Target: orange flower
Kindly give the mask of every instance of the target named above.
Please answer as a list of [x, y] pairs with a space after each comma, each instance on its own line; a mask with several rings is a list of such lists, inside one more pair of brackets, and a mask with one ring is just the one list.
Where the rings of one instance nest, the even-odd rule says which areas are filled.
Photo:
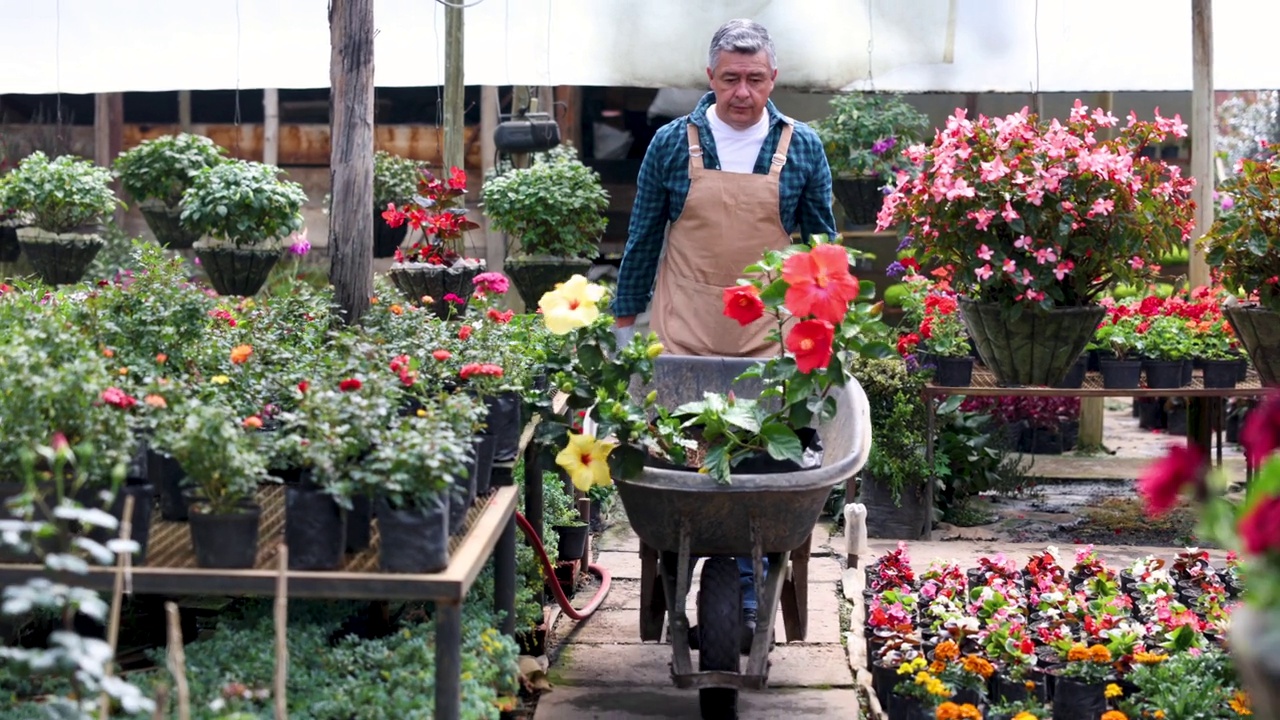
[[960, 712], [960, 706], [953, 702], [948, 701], [939, 705], [936, 711], [936, 720], [957, 720], [961, 717]]
[[103, 348], [102, 352], [105, 358], [114, 358], [114, 351], [110, 348]]
[[1106, 711], [1102, 716], [1100, 720], [1128, 720], [1127, 716], [1123, 712], [1116, 710]]
[[937, 645], [934, 652], [934, 657], [936, 660], [947, 661], [958, 659], [960, 655], [958, 647], [954, 641], [950, 640], [945, 640]]
[[398, 304], [391, 304], [388, 309], [391, 313], [398, 316], [402, 315], [404, 311], [402, 306]]
[[1154, 652], [1139, 651], [1134, 653], [1133, 657], [1133, 661], [1138, 664], [1148, 665], [1152, 665], [1160, 663], [1166, 660], [1168, 656]]
[[1236, 691], [1233, 696], [1229, 701], [1230, 708], [1239, 715], [1244, 716], [1252, 716], [1250, 699], [1248, 694], [1243, 691]]
[[746, 326], [763, 316], [765, 308], [763, 301], [760, 299], [758, 289], [752, 285], [740, 285], [735, 287], [725, 288], [723, 292], [724, 315], [736, 321], [742, 326]]
[[157, 364], [165, 364], [168, 358], [165, 353], [160, 353], [155, 356], [155, 360]]
[[378, 297], [373, 295], [370, 299], [370, 303], [373, 305], [377, 305], [380, 302]]
[[820, 319], [813, 319], [800, 322], [793, 327], [788, 334], [785, 343], [786, 349], [795, 355], [797, 370], [805, 374], [826, 368], [832, 356], [834, 336], [834, 328], [831, 323]]
[[783, 280], [789, 284], [783, 303], [796, 316], [812, 315], [835, 325], [843, 320], [848, 311], [848, 303], [856, 299], [860, 293], [858, 281], [849, 272], [849, 260], [847, 251], [840, 245], [818, 245], [806, 253], [797, 254], [787, 258], [783, 265]]
[[985, 679], [989, 678], [994, 672], [994, 667], [990, 662], [980, 657], [973, 655], [966, 655], [962, 662], [962, 667], [966, 672], [977, 675]]
[[1068, 662], [1080, 662], [1089, 660], [1090, 656], [1088, 648], [1082, 644], [1077, 644], [1072, 645], [1069, 651], [1067, 657]]
[[929, 665], [928, 671], [932, 674], [939, 675], [946, 670], [946, 662], [936, 659]]
[[152, 407], [160, 409], [167, 408], [167, 402], [163, 397], [157, 394], [149, 394], [144, 397], [144, 403]]
[[261, 418], [255, 414], [244, 419], [242, 423], [243, 427], [247, 429], [259, 429], [263, 427], [263, 422]]
[[1096, 644], [1089, 648], [1089, 659], [1095, 663], [1107, 663], [1111, 662], [1112, 658], [1111, 654], [1108, 648], [1100, 644]]
[[230, 355], [230, 359], [233, 364], [242, 364], [246, 362], [253, 353], [253, 348], [251, 345], [243, 344], [232, 349]]

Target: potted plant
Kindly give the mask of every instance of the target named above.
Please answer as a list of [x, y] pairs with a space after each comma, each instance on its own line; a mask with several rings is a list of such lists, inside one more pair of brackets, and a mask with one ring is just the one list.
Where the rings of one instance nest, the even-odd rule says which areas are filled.
[[418, 188], [418, 182], [425, 167], [422, 162], [401, 157], [379, 149], [374, 156], [374, 242], [373, 257], [378, 258], [392, 257], [403, 242], [409, 228], [405, 223], [395, 227], [390, 226], [382, 215], [384, 211], [408, 204], [412, 201]]
[[1175, 315], [1160, 315], [1141, 319], [1136, 328], [1146, 360], [1144, 364], [1148, 388], [1178, 388], [1187, 384], [1192, 350], [1192, 340], [1185, 325], [1187, 321]]
[[395, 261], [388, 274], [394, 284], [411, 301], [429, 307], [442, 319], [449, 319], [462, 314], [473, 291], [473, 279], [485, 270], [485, 260], [465, 257], [465, 233], [480, 226], [465, 216], [466, 179], [465, 170], [451, 167], [448, 179], [437, 178], [429, 172], [423, 171], [418, 181], [418, 192], [412, 201], [400, 206], [389, 207], [382, 215], [391, 228], [398, 228], [407, 223], [413, 231], [422, 231], [424, 239], [415, 241], [408, 249], [397, 248], [394, 254]]
[[933, 283], [927, 278], [912, 271], [903, 280], [911, 291], [903, 300], [904, 325], [914, 329], [902, 345], [903, 350], [913, 349], [920, 366], [935, 370], [934, 381], [937, 385], [951, 387], [967, 387], [971, 382], [974, 360], [971, 353], [968, 332], [959, 314], [957, 301], [946, 282]]
[[1280, 162], [1273, 149], [1268, 148], [1261, 157], [1240, 159], [1235, 165], [1233, 175], [1220, 185], [1219, 195], [1224, 201], [1212, 227], [1201, 241], [1209, 266], [1230, 295], [1242, 294], [1241, 303], [1229, 297], [1224, 311], [1253, 362], [1263, 383], [1270, 386], [1280, 385], [1280, 279], [1280, 222], [1272, 209], [1280, 200]]
[[[462, 392], [442, 393], [436, 390], [434, 395], [422, 396], [414, 403], [416, 417], [449, 426], [456, 436], [465, 439], [467, 454], [466, 472], [448, 487], [449, 532], [451, 536], [460, 535], [466, 528], [466, 519], [478, 496], [488, 493], [493, 461], [494, 437], [481, 434], [487, 412], [484, 405], [476, 402], [474, 397]], [[401, 356], [392, 363], [408, 362], [408, 356]]]
[[227, 162], [226, 151], [207, 137], [186, 133], [175, 135], [165, 135], [144, 141], [119, 155], [114, 162], [114, 167], [123, 187], [138, 203], [139, 211], [161, 245], [176, 249], [190, 248], [200, 237], [200, 232], [184, 225], [181, 220], [181, 204], [184, 194], [203, 169]]
[[1106, 314], [1096, 329], [1090, 345], [1099, 352], [1099, 370], [1102, 376], [1104, 389], [1126, 389], [1137, 388], [1140, 382], [1142, 366], [1141, 360], [1135, 356], [1142, 346], [1137, 328], [1143, 317], [1137, 313], [1133, 303], [1116, 303], [1109, 298], [1104, 298], [1101, 302]]
[[219, 404], [190, 400], [178, 411], [158, 424], [154, 441], [158, 450], [174, 458], [186, 473], [189, 521], [197, 565], [203, 568], [252, 568], [256, 560], [261, 509], [254, 499], [257, 483], [268, 478], [264, 459], [232, 409]]
[[111, 189], [111, 172], [86, 160], [67, 154], [51, 160], [42, 152], [37, 151], [25, 158], [0, 183], [0, 207], [13, 209], [29, 219], [30, 226], [17, 229], [18, 240], [38, 276], [49, 285], [73, 284], [79, 281], [105, 243], [101, 226], [121, 204]]
[[1087, 646], [1083, 643], [1072, 643], [1063, 659], [1066, 663], [1049, 671], [1055, 678], [1053, 700], [1054, 717], [1071, 718], [1100, 718], [1107, 709], [1106, 689], [1108, 683], [1115, 679], [1115, 670], [1112, 666], [1111, 652], [1106, 645], [1095, 644]]
[[300, 184], [278, 179], [280, 170], [273, 166], [249, 161], [233, 160], [201, 170], [183, 195], [181, 223], [205, 236], [195, 245], [196, 254], [212, 285], [220, 294], [250, 296], [256, 294], [281, 256], [283, 239], [302, 227], [301, 209], [308, 199]]
[[504, 262], [504, 270], [511, 277], [527, 307], [535, 307], [542, 295], [575, 274], [586, 274], [598, 252], [598, 240], [606, 227], [609, 198], [596, 171], [580, 162], [572, 146], [562, 145], [546, 153], [535, 155], [533, 164], [529, 168], [508, 169], [487, 179], [482, 190], [483, 207], [494, 228], [509, 234], [518, 241], [518, 250]]
[[585, 551], [589, 526], [580, 519], [573, 493], [566, 490], [564, 479], [555, 473], [545, 473], [544, 478], [544, 517], [547, 523], [558, 535], [558, 560], [563, 561], [581, 560]]
[[428, 573], [442, 571], [449, 564], [448, 489], [453, 483], [462, 481], [467, 470], [468, 438], [457, 436], [450, 425], [430, 418], [407, 417], [392, 426], [361, 465], [360, 477], [376, 495], [375, 506], [380, 537], [379, 562], [381, 570], [399, 573]]
[[895, 227], [929, 259], [950, 268], [963, 316], [982, 359], [1001, 385], [1051, 385], [1060, 382], [1088, 343], [1105, 311], [1095, 301], [1113, 283], [1147, 280], [1155, 270], [1148, 260], [1187, 240], [1193, 226], [1192, 181], [1182, 178], [1177, 168], [1142, 155], [1148, 147], [1187, 133], [1178, 117], [1139, 122], [1135, 116], [1109, 140], [1097, 140], [1097, 134], [1120, 121], [1102, 110], [1091, 112], [1078, 101], [1065, 122], [1049, 121], [1023, 111], [999, 120], [982, 116], [970, 121], [960, 109], [929, 147], [908, 148], [907, 157], [921, 173], [900, 175], [896, 189], [887, 197], [876, 226], [881, 230]]
[[833, 194], [854, 226], [874, 224], [885, 198], [882, 188], [892, 183], [899, 172], [910, 167], [901, 157], [904, 149], [922, 140], [929, 127], [929, 118], [899, 96], [868, 93], [839, 94], [830, 101], [831, 112], [812, 126], [821, 138], [833, 176]]

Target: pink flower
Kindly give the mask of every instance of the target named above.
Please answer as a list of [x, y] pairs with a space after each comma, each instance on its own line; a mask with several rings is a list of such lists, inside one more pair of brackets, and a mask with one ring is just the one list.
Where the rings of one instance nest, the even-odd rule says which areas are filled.
[[1114, 209], [1114, 204], [1113, 200], [1100, 198], [1095, 200], [1087, 214], [1090, 218], [1097, 215], [1101, 215], [1105, 216], [1110, 214]]
[[1033, 239], [1026, 235], [1022, 235], [1015, 241], [1014, 245], [1015, 247], [1024, 251], [1030, 251], [1033, 244]]
[[1139, 493], [1144, 499], [1148, 516], [1153, 517], [1161, 516], [1176, 506], [1178, 496], [1184, 486], [1198, 483], [1205, 470], [1205, 457], [1203, 451], [1197, 446], [1171, 445], [1165, 457], [1152, 464], [1138, 481], [1137, 488]]
[[1137, 270], [1141, 270], [1146, 264], [1144, 260], [1139, 257], [1135, 256], [1130, 259], [1129, 264], [1132, 269]]
[[123, 409], [128, 409], [136, 405], [137, 400], [129, 395], [119, 388], [115, 387], [109, 387], [101, 392], [100, 396], [101, 400], [107, 404]]
[[509, 281], [507, 277], [500, 273], [496, 272], [485, 272], [476, 276], [472, 281], [477, 290], [486, 294], [491, 294], [502, 295], [509, 291]]
[[1007, 201], [1001, 213], [1002, 216], [1006, 221], [1011, 223], [1021, 217], [1012, 206], [1011, 203]]
[[1051, 263], [1057, 260], [1057, 256], [1052, 248], [1041, 248], [1035, 251], [1036, 262], [1042, 265], [1047, 263]]
[[1059, 280], [1063, 280], [1067, 274], [1069, 274], [1074, 268], [1074, 261], [1069, 260], [1058, 263], [1058, 264], [1054, 271], [1055, 277]]
[[988, 263], [974, 271], [979, 280], [985, 281], [991, 277], [993, 273], [992, 266]]
[[1016, 262], [1011, 258], [1006, 258], [1003, 263], [1002, 266], [1003, 271], [1007, 273], [1012, 274], [1016, 271], [1017, 267]]
[[978, 250], [977, 256], [984, 261], [990, 261], [993, 254], [992, 250], [985, 244], [982, 244]]
[[1241, 430], [1241, 443], [1244, 447], [1249, 464], [1254, 470], [1261, 466], [1270, 454], [1280, 447], [1280, 392], [1272, 392], [1262, 404], [1250, 412], [1244, 425]]
[[307, 254], [312, 247], [307, 238], [307, 229], [304, 227], [302, 231], [291, 236], [291, 242], [289, 246], [289, 252], [294, 255], [303, 256]]

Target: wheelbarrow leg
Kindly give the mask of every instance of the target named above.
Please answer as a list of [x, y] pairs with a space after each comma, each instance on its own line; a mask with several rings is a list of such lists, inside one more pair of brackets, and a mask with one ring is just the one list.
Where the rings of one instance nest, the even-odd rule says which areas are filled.
[[781, 603], [786, 642], [791, 643], [804, 641], [807, 635], [807, 618], [808, 562], [810, 558], [811, 536], [806, 538], [803, 544], [790, 552], [790, 569], [784, 581], [781, 599]]
[[753, 640], [745, 674], [749, 676], [766, 676], [768, 671], [768, 658], [774, 635], [774, 626], [790, 553], [768, 553], [769, 567], [764, 585], [764, 591], [759, 598], [760, 603], [757, 618], [757, 626]]
[[658, 551], [642, 542], [640, 546], [641, 570], [640, 621], [641, 641], [652, 642], [661, 642], [662, 629], [667, 615], [666, 591], [660, 572]]
[[672, 671], [673, 678], [678, 687], [686, 687], [689, 679], [693, 672], [691, 654], [688, 637], [689, 633], [689, 622], [687, 612], [687, 599], [691, 582], [690, 536], [687, 528], [681, 530], [681, 541], [674, 579], [665, 569], [662, 573], [663, 581], [669, 593], [674, 590], [674, 596], [669, 595], [670, 618], [668, 624], [668, 636], [673, 648]]

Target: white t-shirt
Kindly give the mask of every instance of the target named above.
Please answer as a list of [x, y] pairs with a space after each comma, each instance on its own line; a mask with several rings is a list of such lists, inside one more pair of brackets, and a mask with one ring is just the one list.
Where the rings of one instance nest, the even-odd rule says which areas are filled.
[[737, 130], [720, 119], [713, 104], [707, 110], [707, 116], [715, 142], [716, 153], [719, 159], [721, 171], [740, 173], [752, 173], [769, 129], [769, 112], [763, 113], [759, 122], [745, 130]]

